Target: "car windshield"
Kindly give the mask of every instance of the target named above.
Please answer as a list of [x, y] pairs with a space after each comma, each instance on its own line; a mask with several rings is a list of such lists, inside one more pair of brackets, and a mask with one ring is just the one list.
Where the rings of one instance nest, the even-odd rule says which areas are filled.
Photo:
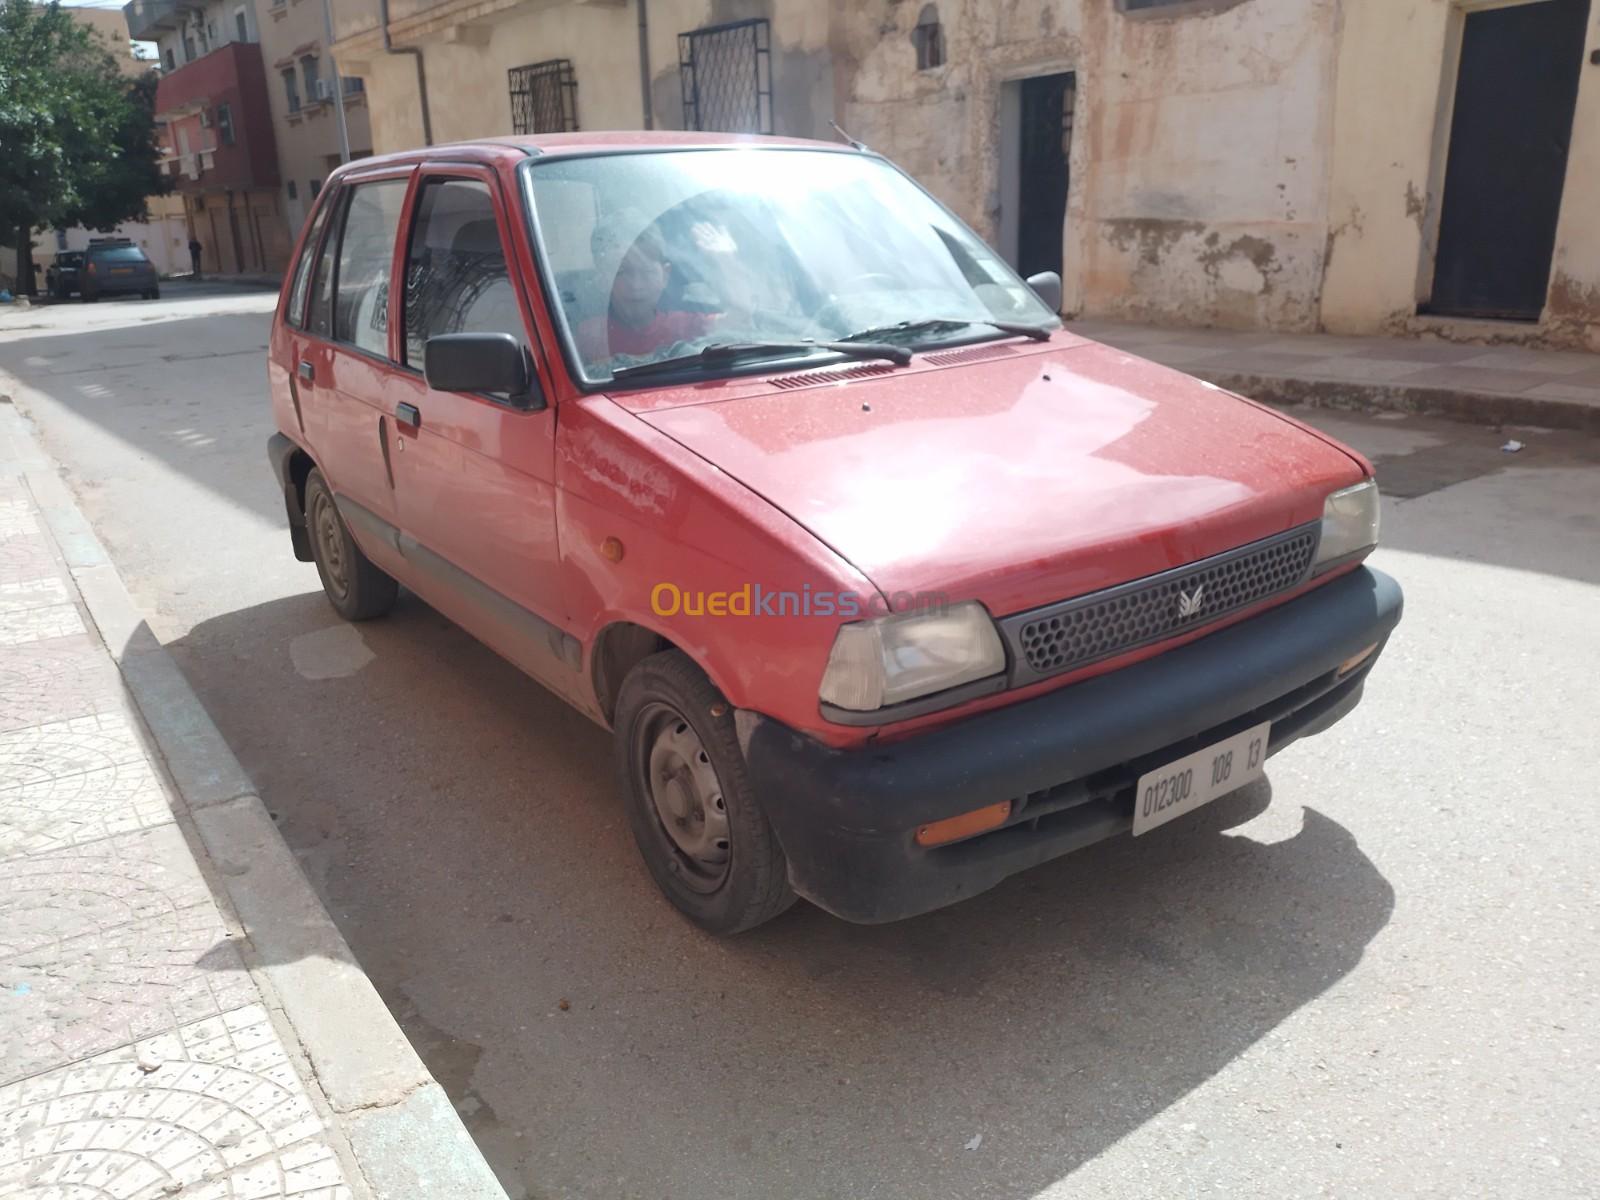
[[143, 252], [138, 247], [126, 246], [124, 247], [112, 247], [96, 248], [88, 252], [98, 261], [104, 261], [118, 263], [142, 263], [147, 261]]
[[[1057, 318], [997, 255], [931, 197], [885, 161], [865, 154], [827, 151], [751, 149], [627, 153], [535, 162], [526, 176], [558, 311], [586, 381], [603, 383], [625, 367], [693, 356], [708, 345], [836, 341], [863, 336], [914, 344], [1005, 335], [986, 324], [992, 320], [1047, 328]], [[779, 347], [755, 358], [804, 361], [826, 351]]]

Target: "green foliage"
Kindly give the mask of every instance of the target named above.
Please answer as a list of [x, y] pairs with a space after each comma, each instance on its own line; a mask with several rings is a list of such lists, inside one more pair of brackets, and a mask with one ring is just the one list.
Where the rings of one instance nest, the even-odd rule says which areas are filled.
[[167, 191], [167, 181], [159, 174], [153, 106], [156, 76], [129, 79], [87, 27], [78, 23], [54, 0], [40, 5], [27, 0], [0, 0], [0, 236], [19, 238], [19, 272], [27, 256], [23, 231], [77, 225], [103, 230], [145, 216], [147, 196]]

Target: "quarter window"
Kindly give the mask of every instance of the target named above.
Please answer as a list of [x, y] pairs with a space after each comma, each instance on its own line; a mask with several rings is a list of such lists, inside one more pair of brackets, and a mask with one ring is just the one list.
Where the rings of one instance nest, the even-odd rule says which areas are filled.
[[406, 180], [387, 180], [354, 187], [346, 210], [337, 263], [333, 337], [374, 355], [386, 356], [389, 279], [398, 223], [407, 188]]
[[436, 335], [463, 332], [507, 332], [526, 342], [526, 334], [514, 287], [509, 278], [506, 259], [489, 189], [482, 181], [455, 179], [426, 182], [418, 198], [415, 222], [408, 247], [404, 311], [406, 363], [420, 369], [426, 340]]
[[[318, 243], [329, 212], [333, 206], [331, 203], [320, 206], [314, 216], [296, 268], [286, 315], [288, 323], [299, 328], [302, 324], [306, 295], [312, 266], [316, 259]], [[291, 198], [293, 198], [293, 184], [291, 180]]]
[[[338, 231], [335, 227], [327, 232], [315, 265], [311, 290], [311, 303], [308, 322], [310, 332], [323, 337], [331, 337], [333, 325], [333, 291], [334, 261], [339, 240]], [[337, 194], [323, 206], [325, 211], [341, 210], [343, 197]], [[339, 218], [338, 211], [333, 211], [333, 219], [337, 222]]]

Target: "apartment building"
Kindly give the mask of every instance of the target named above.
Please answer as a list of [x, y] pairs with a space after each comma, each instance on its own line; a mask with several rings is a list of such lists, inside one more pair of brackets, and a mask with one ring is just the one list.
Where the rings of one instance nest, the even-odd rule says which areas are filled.
[[1024, 270], [1060, 269], [1068, 312], [1244, 329], [1427, 332], [1600, 348], [1600, 22], [1586, 0], [632, 0], [334, 0], [335, 55], [345, 73], [365, 79], [374, 145], [380, 151], [472, 136], [579, 128], [699, 128], [831, 137], [830, 120], [904, 166]]
[[280, 273], [292, 248], [281, 202], [277, 152], [258, 26], [249, 0], [133, 0], [122, 10], [131, 38], [156, 43], [162, 74], [156, 96], [156, 117], [165, 126], [165, 169], [174, 179], [190, 236], [201, 244], [203, 271], [216, 274]]
[[291, 239], [297, 235], [322, 180], [347, 157], [360, 158], [373, 152], [363, 80], [338, 76], [329, 47], [328, 9], [322, 0], [254, 0], [262, 52], [268, 75], [268, 94], [278, 156], [281, 207]]

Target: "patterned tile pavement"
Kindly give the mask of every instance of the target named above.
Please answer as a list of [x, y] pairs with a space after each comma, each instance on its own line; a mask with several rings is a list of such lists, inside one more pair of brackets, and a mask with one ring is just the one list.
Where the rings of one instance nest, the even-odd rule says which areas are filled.
[[[122, 693], [121, 676], [94, 637], [86, 635], [52, 638], [0, 647], [0, 732], [67, 718], [117, 710]], [[0, 624], [8, 619], [0, 610]]]
[[125, 702], [120, 673], [81, 614], [24, 489], [0, 476], [0, 1196], [7, 1200], [166, 1200], [349, 1200], [353, 1197], [323, 1121], [262, 1005], [231, 929], [198, 862], [200, 857], [138, 720]]
[[319, 1120], [262, 1007], [250, 1005], [0, 1088], [0, 1196], [44, 1200], [104, 1197], [120, 1200], [162, 1200], [175, 1195], [194, 1200], [294, 1198], [298, 1200], [348, 1200], [352, 1196]]
[[26, 855], [0, 864], [0, 1083], [187, 1022], [216, 1015], [253, 1000], [256, 994], [179, 825], [169, 823], [158, 829], [127, 834], [49, 854]]

